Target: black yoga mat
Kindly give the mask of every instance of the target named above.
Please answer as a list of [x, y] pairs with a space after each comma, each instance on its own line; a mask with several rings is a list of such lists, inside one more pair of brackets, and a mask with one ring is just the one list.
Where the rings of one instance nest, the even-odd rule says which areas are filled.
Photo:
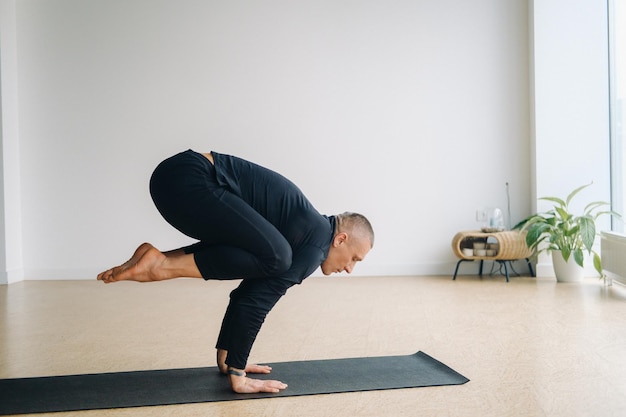
[[273, 370], [271, 374], [250, 376], [261, 379], [277, 379], [288, 384], [288, 388], [277, 394], [236, 394], [231, 391], [226, 377], [218, 373], [215, 367], [125, 372], [0, 380], [0, 415], [116, 408], [193, 403], [348, 392], [463, 384], [470, 380], [421, 351], [413, 355], [288, 362], [271, 364]]

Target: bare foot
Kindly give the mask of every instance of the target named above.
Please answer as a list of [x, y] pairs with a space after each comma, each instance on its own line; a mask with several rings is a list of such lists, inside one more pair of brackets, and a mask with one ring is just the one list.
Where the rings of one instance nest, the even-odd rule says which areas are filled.
[[159, 268], [166, 259], [166, 256], [149, 243], [142, 243], [136, 250], [132, 257], [128, 261], [121, 265], [110, 269], [99, 274], [96, 278], [106, 283], [110, 283], [125, 280], [129, 280], [143, 282], [157, 281], [164, 278]]

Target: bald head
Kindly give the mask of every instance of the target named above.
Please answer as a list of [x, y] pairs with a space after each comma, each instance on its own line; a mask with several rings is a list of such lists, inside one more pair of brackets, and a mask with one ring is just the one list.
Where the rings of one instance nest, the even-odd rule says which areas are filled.
[[366, 217], [359, 213], [345, 212], [340, 214], [336, 215], [337, 225], [337, 233], [346, 233], [354, 239], [359, 241], [366, 240], [370, 242], [370, 248], [372, 248], [374, 243], [374, 232], [370, 222]]

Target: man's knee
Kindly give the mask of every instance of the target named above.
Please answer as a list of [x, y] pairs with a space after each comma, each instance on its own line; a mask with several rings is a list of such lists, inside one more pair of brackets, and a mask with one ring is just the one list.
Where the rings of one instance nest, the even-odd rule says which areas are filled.
[[285, 241], [280, 244], [276, 245], [274, 249], [274, 254], [271, 261], [265, 264], [265, 271], [266, 275], [271, 276], [281, 274], [287, 271], [291, 267], [292, 259], [292, 250], [290, 245]]

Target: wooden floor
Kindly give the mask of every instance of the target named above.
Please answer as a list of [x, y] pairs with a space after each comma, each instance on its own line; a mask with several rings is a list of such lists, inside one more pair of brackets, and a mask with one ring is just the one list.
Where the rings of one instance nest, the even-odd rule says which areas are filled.
[[[460, 276], [455, 282], [448, 277], [345, 277], [309, 278], [303, 284], [290, 290], [268, 317], [253, 350], [251, 360], [262, 363], [314, 359], [407, 354], [422, 350], [471, 379], [466, 385], [314, 396], [52, 414], [56, 416], [350, 416], [597, 416], [626, 416], [626, 288], [617, 285], [607, 289], [597, 279], [589, 279], [580, 284], [558, 284], [551, 278], [514, 278], [507, 285], [502, 277]], [[120, 283], [108, 285], [93, 281], [24, 282], [0, 287], [0, 378], [204, 366], [214, 366], [214, 345], [229, 292], [236, 282], [179, 280], [152, 284]]]

